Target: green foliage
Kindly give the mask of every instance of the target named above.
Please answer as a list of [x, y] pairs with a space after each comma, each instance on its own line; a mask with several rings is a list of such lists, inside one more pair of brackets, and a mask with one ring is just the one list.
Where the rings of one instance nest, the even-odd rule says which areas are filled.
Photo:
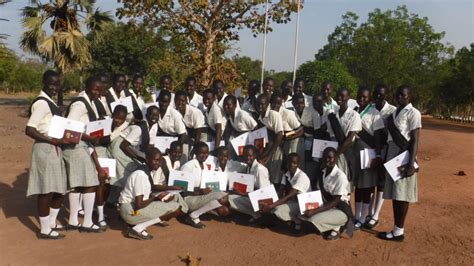
[[297, 77], [305, 80], [306, 90], [312, 94], [320, 91], [320, 87], [323, 82], [327, 80], [331, 81], [334, 87], [335, 88], [346, 87], [350, 89], [352, 95], [355, 95], [357, 88], [357, 80], [350, 74], [345, 65], [341, 63], [334, 60], [316, 60], [312, 61], [309, 61], [303, 64], [298, 68], [297, 73]]
[[245, 83], [247, 83], [251, 80], [260, 80], [261, 78], [261, 72], [262, 62], [259, 60], [253, 60], [249, 57], [245, 56], [239, 57], [240, 56], [235, 56], [232, 58], [233, 62], [237, 65], [237, 71], [238, 73], [242, 78]]

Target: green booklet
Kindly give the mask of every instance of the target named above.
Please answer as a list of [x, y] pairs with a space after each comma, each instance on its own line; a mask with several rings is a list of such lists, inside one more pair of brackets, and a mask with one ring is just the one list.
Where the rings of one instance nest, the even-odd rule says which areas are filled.
[[205, 182], [205, 187], [207, 188], [211, 188], [213, 192], [214, 191], [215, 192], [220, 191], [220, 183], [218, 182], [207, 182], [206, 184]]
[[178, 180], [174, 180], [173, 186], [179, 186], [183, 188], [183, 190], [187, 190], [188, 186], [188, 181]]

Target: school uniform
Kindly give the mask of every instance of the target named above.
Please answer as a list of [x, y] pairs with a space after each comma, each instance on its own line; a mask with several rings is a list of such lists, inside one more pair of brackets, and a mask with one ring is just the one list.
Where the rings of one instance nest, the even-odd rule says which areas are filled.
[[[54, 193], [65, 194], [67, 187], [67, 178], [65, 165], [63, 159], [63, 153], [60, 147], [43, 142], [35, 141], [32, 148], [31, 163], [28, 182], [27, 196], [42, 194]], [[26, 126], [34, 128], [40, 133], [47, 136], [53, 114], [61, 115], [59, 109], [54, 101], [42, 90], [31, 106], [30, 116]]]
[[[409, 202], [411, 203], [417, 202], [418, 198], [417, 177], [416, 171], [412, 176], [402, 178], [395, 182], [393, 180], [387, 173], [386, 176], [383, 198]], [[410, 103], [401, 110], [397, 116], [396, 112], [391, 114], [395, 126], [404, 138], [409, 142], [411, 139], [410, 132], [413, 130], [422, 128], [421, 121], [421, 113]], [[389, 130], [388, 139], [388, 147], [386, 160], [389, 161], [404, 151], [395, 143]]]
[[305, 106], [307, 107], [311, 107], [313, 105], [312, 102], [312, 96], [310, 95], [308, 95], [304, 93], [301, 94], [304, 96], [305, 100]]
[[144, 106], [145, 106], [145, 102], [143, 96], [138, 96], [133, 90], [129, 90], [132, 97], [134, 97], [134, 98], [137, 103], [139, 110], [143, 110]]
[[[218, 200], [226, 196], [228, 193], [218, 191], [220, 192], [211, 192], [205, 195], [189, 196], [185, 196], [184, 199], [189, 208], [189, 211], [194, 211], [202, 207], [208, 203], [214, 200]], [[203, 170], [200, 165], [197, 159], [193, 159], [181, 166], [181, 171], [187, 172], [194, 173], [196, 177], [195, 183], [195, 187], [199, 188], [201, 183], [202, 173]], [[213, 164], [204, 163], [204, 167], [205, 167], [209, 170], [215, 169], [215, 165]]]
[[355, 99], [348, 99], [348, 104], [347, 102], [348, 108], [355, 110], [353, 109], [355, 109], [359, 107], [359, 105]]
[[257, 125], [257, 123], [250, 113], [246, 112], [241, 109], [236, 109], [234, 115], [234, 117], [228, 116], [228, 121], [234, 130], [239, 134], [254, 130]]
[[[255, 159], [251, 167], [247, 167], [245, 173], [249, 174], [254, 176], [254, 190], [255, 190], [271, 185], [269, 177], [269, 173], [267, 168], [261, 164]], [[248, 196], [244, 196], [235, 194], [231, 194], [228, 196], [231, 209], [248, 215], [254, 218], [258, 218], [260, 215], [254, 211], [250, 200]]]
[[[300, 216], [301, 219], [307, 221], [311, 223], [317, 228], [319, 232], [323, 233], [331, 230], [338, 231], [340, 230], [341, 226], [345, 225], [348, 219], [347, 215], [342, 211], [336, 207], [316, 214], [310, 217]], [[323, 182], [324, 190], [333, 196], [341, 196], [341, 200], [349, 205], [350, 199], [350, 184], [346, 176], [342, 170], [335, 166], [330, 173], [326, 177], [326, 169], [323, 169]]]
[[112, 113], [107, 102], [107, 100], [105, 96], [100, 96], [98, 100], [102, 105], [103, 109], [104, 107], [105, 114], [107, 117], [111, 117], [112, 115]]
[[[281, 185], [288, 188], [290, 187], [298, 191], [298, 194], [302, 193], [311, 192], [311, 183], [309, 178], [302, 170], [298, 168], [295, 173], [292, 177], [289, 171], [282, 177]], [[300, 213], [297, 197], [291, 199], [286, 203], [278, 206], [272, 211], [275, 216], [284, 221], [293, 221], [297, 220]]]
[[331, 97], [331, 100], [329, 104], [325, 103], [327, 102], [325, 100], [323, 106], [324, 111], [325, 111], [329, 112], [327, 113], [336, 112], [337, 108], [339, 107], [336, 101]]
[[378, 169], [361, 169], [360, 158], [360, 151], [363, 151], [365, 149], [375, 149], [375, 143], [374, 132], [381, 129], [384, 129], [384, 124], [379, 112], [374, 105], [370, 104], [359, 114], [361, 120], [362, 130], [360, 134], [364, 134], [365, 138], [369, 138], [373, 143], [368, 143], [361, 137], [356, 138], [353, 149], [354, 149], [355, 166], [354, 173], [353, 183], [356, 188], [369, 188], [377, 186], [378, 174]]
[[[159, 95], [161, 91], [161, 89], [155, 90], [157, 89], [154, 89], [151, 94], [153, 102], [157, 102]], [[173, 107], [175, 106], [174, 103], [175, 94], [171, 91], [170, 90], [171, 97], [170, 102], [170, 106]]]
[[214, 141], [216, 136], [216, 124], [221, 124], [221, 138], [224, 131], [227, 121], [224, 114], [217, 104], [215, 101], [209, 109], [204, 111], [205, 120], [207, 127], [207, 132], [202, 133], [203, 137], [201, 137], [201, 140], [205, 140], [207, 142]]
[[258, 113], [255, 107], [252, 103], [252, 100], [255, 104], [256, 103], [258, 95], [257, 94], [253, 100], [248, 96], [245, 98], [242, 104], [241, 109], [251, 114], [253, 118], [258, 116]]
[[159, 129], [158, 135], [159, 134], [170, 136], [178, 136], [186, 133], [186, 128], [185, 124], [183, 120], [183, 116], [175, 109], [170, 106], [169, 106], [163, 116], [159, 115], [159, 118], [157, 122]]
[[[182, 167], [180, 166], [186, 162], [184, 160], [180, 160], [173, 162], [171, 160], [169, 156], [170, 155], [167, 155], [162, 157], [164, 160], [169, 171], [174, 170], [178, 170]], [[162, 169], [162, 167], [160, 167], [152, 176], [155, 185], [167, 185], [167, 179]]]
[[[279, 113], [268, 108], [266, 112], [263, 117], [259, 115], [259, 120], [268, 130], [269, 142], [264, 149], [269, 150], [276, 137], [276, 134], [283, 133], [283, 123], [281, 115]], [[275, 150], [267, 164], [267, 168], [269, 169], [271, 182], [274, 184], [279, 184], [281, 181], [281, 168], [283, 156], [282, 150], [281, 146], [277, 146]]]
[[[118, 96], [113, 88], [114, 87], [110, 87], [108, 91], [107, 101], [107, 105], [112, 114], [114, 110], [112, 110], [111, 105], [111, 103], [127, 97], [125, 91], [125, 89], [120, 92]], [[130, 122], [133, 118], [134, 117], [133, 113], [128, 113], [126, 119], [126, 121]], [[131, 97], [133, 97], [132, 95]]]
[[[225, 99], [228, 95], [225, 91], [224, 94], [222, 98], [218, 101], [218, 106], [223, 110], [224, 105], [224, 101]], [[237, 99], [236, 104], [236, 109], [241, 109], [239, 101]]]
[[203, 97], [199, 94], [196, 92], [194, 92], [193, 96], [190, 100], [187, 96], [188, 104], [191, 106], [198, 109], [203, 111], [206, 109], [204, 105], [203, 104]]
[[283, 102], [282, 107], [283, 107], [290, 110], [294, 110], [294, 107], [292, 103], [292, 97], [290, 94], [286, 100], [283, 100]]
[[[82, 187], [91, 187], [99, 185], [99, 182], [94, 162], [89, 151], [90, 144], [80, 140], [79, 144], [64, 146], [64, 159], [66, 164], [66, 168], [68, 176], [69, 188]], [[69, 107], [68, 116], [67, 118], [86, 124], [94, 120], [90, 118], [98, 119], [98, 114], [94, 102], [91, 101], [85, 91], [82, 91], [77, 98], [83, 98], [84, 102], [78, 101], [73, 102]], [[90, 108], [91, 114], [90, 114], [86, 105], [87, 103]]]
[[[291, 133], [298, 129], [302, 126], [301, 124], [296, 116], [295, 112], [281, 107], [280, 108], [279, 112], [282, 117], [284, 134], [286, 135]], [[284, 154], [295, 153], [299, 154], [300, 158], [304, 159], [304, 138], [300, 137], [295, 139], [284, 142], [283, 146], [283, 150]], [[301, 161], [304, 163], [304, 160]]]
[[156, 201], [152, 202], [144, 208], [134, 211], [135, 201], [135, 197], [138, 196], [143, 195], [143, 200], [148, 200], [151, 192], [151, 186], [148, 175], [142, 170], [135, 170], [128, 178], [119, 198], [120, 210], [120, 215], [127, 224], [136, 225], [162, 216], [176, 211], [180, 207], [179, 203], [172, 201], [168, 202]]
[[198, 109], [189, 105], [187, 105], [185, 110], [185, 114], [183, 115], [178, 111], [179, 113], [182, 117], [189, 136], [193, 138], [195, 138], [195, 130], [199, 128], [205, 128], [206, 126], [205, 122], [205, 118], [202, 112]]
[[[396, 107], [390, 104], [386, 101], [382, 108], [379, 112], [381, 117], [384, 124], [383, 144], [381, 153], [381, 157], [386, 163], [386, 157], [388, 146], [387, 139], [388, 135], [387, 122], [388, 117], [392, 115], [396, 110]], [[385, 169], [381, 166], [378, 171], [379, 172], [377, 186], [382, 187], [384, 187], [385, 181]]]
[[224, 172], [240, 173], [244, 173], [246, 171], [247, 167], [248, 166], [244, 163], [237, 161], [232, 160], [228, 159], [225, 166], [223, 170], [219, 165], [216, 165], [215, 171]]

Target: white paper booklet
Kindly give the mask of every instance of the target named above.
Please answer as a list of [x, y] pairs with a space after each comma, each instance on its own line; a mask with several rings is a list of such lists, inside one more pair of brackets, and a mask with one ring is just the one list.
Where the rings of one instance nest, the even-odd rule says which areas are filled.
[[170, 144], [174, 141], [178, 141], [178, 137], [164, 136], [154, 136], [153, 139], [152, 143], [155, 147], [159, 149], [161, 153], [166, 153], [166, 150], [170, 148]]
[[170, 170], [170, 172], [168, 182], [168, 186], [180, 186], [184, 188], [185, 190], [190, 191], [194, 191], [194, 185], [196, 178], [196, 176], [192, 173], [175, 170]]
[[228, 187], [229, 191], [231, 191], [235, 189], [244, 192], [244, 188], [246, 192], [250, 192], [254, 191], [254, 185], [255, 179], [254, 175], [244, 174], [233, 172], [229, 172], [227, 173], [228, 183]]
[[300, 213], [303, 214], [306, 210], [315, 209], [321, 207], [323, 204], [322, 195], [320, 191], [318, 190], [319, 191], [315, 191], [298, 194], [297, 196]]
[[94, 121], [87, 123], [86, 128], [86, 134], [93, 136], [103, 137], [104, 136], [108, 136], [111, 134], [112, 130], [112, 125], [113, 119], [103, 119], [105, 120], [100, 120]]
[[[387, 171], [394, 181], [394, 182], [398, 181], [401, 177], [398, 167], [407, 164], [409, 161], [410, 156], [409, 151], [405, 151], [391, 160], [385, 163], [384, 166]], [[415, 161], [415, 168], [418, 169], [419, 167], [417, 163]]]
[[134, 109], [133, 108], [132, 96], [127, 96], [129, 97], [122, 98], [111, 103], [111, 109], [112, 113], [117, 105], [122, 105], [126, 107], [127, 108], [127, 112], [129, 113], [133, 112]]
[[107, 172], [109, 177], [116, 177], [116, 161], [115, 159], [105, 158], [98, 158], [98, 161], [102, 169], [103, 169]]
[[227, 176], [225, 172], [212, 171], [204, 170], [202, 173], [200, 188], [210, 188], [214, 191], [225, 191], [227, 186]]
[[332, 147], [336, 149], [338, 148], [338, 142], [334, 141], [331, 141], [316, 139], [313, 140], [312, 157], [317, 158], [322, 158], [323, 151], [327, 148], [330, 147]]
[[372, 161], [375, 157], [376, 156], [375, 149], [365, 149], [360, 151], [360, 159], [361, 169], [369, 169]]
[[63, 138], [65, 129], [66, 130], [70, 130], [71, 131], [83, 133], [85, 130], [85, 124], [81, 122], [54, 115], [51, 121], [50, 127], [48, 131], [48, 136], [52, 138], [61, 139]]
[[276, 191], [274, 185], [270, 185], [265, 187], [264, 187], [249, 193], [248, 194], [250, 200], [253, 208], [255, 212], [259, 211], [260, 209], [260, 205], [266, 205], [271, 204], [277, 201], [278, 201], [278, 196]]

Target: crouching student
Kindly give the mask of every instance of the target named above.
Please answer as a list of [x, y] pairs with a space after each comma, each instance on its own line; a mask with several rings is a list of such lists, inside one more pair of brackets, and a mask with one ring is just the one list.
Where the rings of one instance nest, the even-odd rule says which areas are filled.
[[146, 166], [142, 169], [138, 169], [129, 176], [119, 198], [120, 210], [120, 214], [123, 220], [130, 225], [134, 225], [128, 231], [127, 236], [141, 240], [149, 240], [153, 237], [145, 230], [150, 226], [170, 219], [177, 216], [182, 212], [179, 203], [173, 201], [174, 196], [164, 192], [157, 194], [151, 194], [152, 185], [150, 171], [155, 171], [159, 168], [162, 159], [159, 150], [155, 148], [151, 148], [146, 151]]
[[337, 152], [334, 148], [330, 147], [324, 150], [323, 155], [322, 162], [324, 166], [322, 178], [320, 181], [320, 189], [323, 199], [324, 205], [318, 208], [305, 211], [301, 219], [309, 222], [313, 224], [319, 232], [323, 233], [325, 240], [336, 240], [340, 238], [340, 233], [341, 229], [346, 223], [351, 221], [352, 217], [352, 212], [349, 205], [350, 199], [350, 184], [348, 179], [344, 172], [338, 168], [336, 164], [337, 160]]
[[283, 176], [280, 187], [278, 192], [279, 200], [270, 205], [262, 206], [260, 211], [263, 213], [267, 213], [271, 212], [278, 218], [288, 223], [293, 222], [292, 230], [295, 234], [301, 232], [301, 220], [298, 218], [299, 214], [299, 207], [297, 198], [297, 194], [303, 193], [311, 191], [311, 183], [309, 177], [299, 168], [300, 162], [300, 156], [296, 153], [290, 153], [287, 158], [287, 166], [288, 172]]
[[33, 102], [30, 108], [30, 116], [25, 130], [25, 134], [35, 140], [32, 150], [31, 161], [31, 165], [29, 173], [27, 196], [33, 195], [37, 195], [37, 203], [40, 226], [40, 232], [37, 238], [44, 239], [60, 239], [65, 236], [56, 232], [64, 229], [62, 225], [58, 224], [56, 220], [58, 214], [67, 188], [67, 179], [65, 166], [63, 160], [63, 155], [60, 145], [70, 144], [60, 139], [54, 139], [47, 137], [48, 130], [50, 126], [53, 115], [62, 116], [59, 108], [52, 98], [57, 94], [61, 87], [59, 74], [53, 71], [46, 71], [43, 76], [43, 88], [39, 95]]
[[188, 193], [184, 193], [184, 199], [189, 208], [190, 213], [188, 217], [186, 218], [185, 223], [199, 229], [206, 227], [200, 220], [199, 218], [202, 214], [215, 210], [219, 216], [225, 216], [229, 214], [228, 206], [230, 206], [226, 192], [214, 192], [209, 188], [201, 189], [200, 186], [203, 169], [210, 170], [216, 167], [213, 165], [207, 165], [206, 161], [209, 155], [209, 149], [206, 143], [198, 142], [195, 146], [195, 158], [186, 163], [181, 167], [181, 171], [193, 173], [196, 177], [195, 187], [194, 192]]
[[[248, 145], [244, 147], [243, 156], [244, 161], [247, 167], [245, 173], [254, 176], [254, 189], [256, 190], [270, 185], [269, 174], [268, 169], [263, 165], [258, 162], [257, 157], [257, 148], [252, 145]], [[249, 221], [249, 224], [258, 224], [261, 216], [261, 214], [257, 212], [254, 212], [252, 205], [247, 193], [242, 193], [237, 190], [233, 190], [231, 195], [229, 195], [229, 200], [231, 209], [241, 213], [246, 214], [252, 217]]]
[[215, 167], [215, 171], [224, 172], [231, 172], [244, 173], [247, 167], [245, 163], [240, 162], [229, 159], [230, 155], [229, 149], [224, 146], [220, 146], [222, 147], [217, 148], [217, 164]]

